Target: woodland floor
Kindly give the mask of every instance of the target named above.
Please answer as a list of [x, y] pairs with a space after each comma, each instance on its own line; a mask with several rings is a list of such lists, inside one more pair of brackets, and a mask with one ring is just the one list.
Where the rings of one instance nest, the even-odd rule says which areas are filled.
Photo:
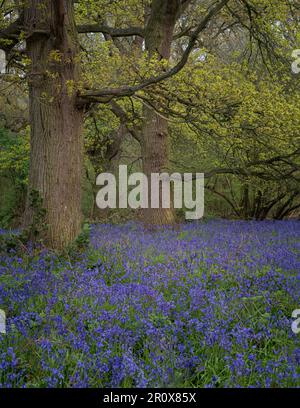
[[25, 256], [12, 252], [0, 255], [0, 307], [7, 313], [7, 334], [0, 336], [0, 387], [148, 387], [152, 386], [199, 387], [300, 387], [300, 334], [294, 334], [291, 328], [293, 309], [300, 309], [300, 221], [265, 222], [213, 221], [183, 224], [178, 230], [167, 229], [155, 232], [145, 232], [139, 224], [92, 226], [89, 246], [84, 252], [66, 256], [59, 256], [45, 250], [41, 251], [30, 250]]

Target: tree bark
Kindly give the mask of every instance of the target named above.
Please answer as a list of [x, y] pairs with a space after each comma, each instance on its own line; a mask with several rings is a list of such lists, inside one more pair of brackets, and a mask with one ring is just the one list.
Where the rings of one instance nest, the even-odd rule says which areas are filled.
[[[144, 174], [148, 177], [150, 187], [151, 173], [160, 173], [165, 171], [169, 166], [169, 140], [167, 119], [161, 116], [152, 108], [144, 105], [143, 112], [143, 126], [141, 136], [141, 147], [143, 167]], [[168, 1], [162, 0], [153, 0], [150, 17], [145, 30], [145, 45], [150, 57], [157, 54], [158, 60], [164, 59], [169, 61], [171, 50], [172, 41], [175, 25], [180, 12], [181, 2], [178, 0], [172, 0]], [[160, 208], [154, 209], [150, 207], [150, 197], [151, 192], [149, 186], [149, 208], [142, 210], [143, 219], [146, 224], [160, 225], [171, 224], [175, 223], [175, 213], [174, 208], [167, 209], [163, 209], [160, 202]]]
[[[27, 30], [27, 50], [31, 63], [30, 71], [28, 75], [29, 91], [29, 107], [31, 130], [31, 149], [29, 183], [29, 192], [38, 190], [45, 212], [45, 222], [47, 226], [44, 236], [47, 245], [54, 249], [62, 249], [74, 240], [78, 235], [81, 229], [82, 218], [81, 203], [81, 185], [83, 161], [83, 146], [82, 135], [83, 113], [76, 105], [76, 84], [79, 78], [78, 47], [77, 33], [75, 25], [72, 0], [46, 0], [42, 2], [35, 0], [30, 0], [25, 7], [24, 14], [24, 24]], [[27, 225], [32, 224], [35, 215], [28, 198], [25, 214], [25, 221]]]

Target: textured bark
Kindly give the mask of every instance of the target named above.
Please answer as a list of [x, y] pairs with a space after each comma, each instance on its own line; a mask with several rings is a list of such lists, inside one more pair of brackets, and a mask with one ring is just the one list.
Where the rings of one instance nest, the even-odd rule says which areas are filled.
[[[81, 204], [81, 189], [83, 150], [81, 132], [82, 132], [83, 114], [76, 106], [76, 94], [69, 88], [79, 79], [78, 61], [76, 61], [78, 53], [77, 33], [74, 20], [72, 0], [47, 0], [42, 2], [37, 0], [30, 0], [25, 7], [24, 18], [25, 27], [28, 31], [27, 46], [28, 54], [31, 60], [31, 69], [29, 75], [29, 80], [31, 139], [30, 173], [29, 180], [29, 192], [33, 190], [38, 191], [43, 201], [43, 206], [46, 210], [45, 221], [47, 227], [44, 238], [49, 246], [55, 249], [62, 249], [76, 238], [80, 231], [82, 219]], [[27, 209], [25, 213], [25, 221], [27, 225], [32, 223], [34, 215], [28, 199]], [[57, 61], [53, 56], [53, 51], [57, 56]]]
[[[157, 114], [154, 109], [144, 106], [143, 116], [144, 116], [141, 145], [143, 165], [143, 171], [147, 176], [150, 182], [151, 173], [160, 173], [167, 170], [169, 162], [169, 147], [168, 126], [167, 119]], [[180, 10], [180, 0], [174, 0], [167, 1], [161, 0], [154, 0], [152, 3], [151, 14], [145, 30], [145, 45], [150, 57], [157, 53], [158, 59], [162, 59], [169, 60], [170, 56], [172, 40], [175, 26]], [[175, 212], [173, 208], [165, 209], [161, 207], [156, 209], [149, 208], [143, 210], [143, 218], [145, 223], [157, 225], [173, 224], [175, 221]], [[150, 196], [150, 188], [149, 190], [149, 198]]]
[[[158, 115], [151, 109], [144, 107], [144, 121], [142, 137], [142, 144], [141, 149], [143, 164], [143, 171], [145, 175], [147, 175], [149, 183], [149, 203], [150, 201], [151, 186], [150, 188], [151, 173], [159, 173], [166, 172], [168, 167], [169, 154], [168, 125], [166, 120]], [[142, 210], [143, 220], [146, 224], [155, 225], [160, 225], [173, 224], [175, 221], [175, 213], [173, 208], [162, 208], [161, 201], [160, 202], [160, 208], [155, 209], [150, 207]], [[161, 198], [161, 190], [160, 188], [160, 198]]]

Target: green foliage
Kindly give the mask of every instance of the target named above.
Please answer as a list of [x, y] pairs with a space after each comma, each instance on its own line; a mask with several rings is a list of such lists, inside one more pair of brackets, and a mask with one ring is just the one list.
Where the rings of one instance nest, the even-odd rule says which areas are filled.
[[0, 128], [0, 174], [3, 175], [9, 176], [13, 179], [15, 184], [22, 187], [26, 186], [28, 182], [29, 160], [29, 151], [30, 147], [29, 140], [29, 130], [23, 131], [16, 135], [8, 130]]
[[[146, 104], [157, 107], [161, 114], [169, 119], [169, 129], [173, 137], [174, 170], [191, 170], [184, 168], [193, 165], [193, 170], [206, 172], [218, 168], [248, 169], [249, 162], [266, 160], [282, 154], [290, 155], [299, 146], [300, 105], [299, 81], [291, 76], [289, 59], [292, 51], [299, 43], [297, 8], [287, 0], [253, 0], [249, 3], [233, 1], [221, 11], [214, 22], [224, 29], [215, 32], [212, 23], [201, 34], [201, 40], [192, 53], [186, 66], [180, 73], [164, 82], [141, 91], [129, 98], [117, 98], [117, 103], [124, 109], [129, 127], [140, 131], [143, 123], [143, 109]], [[165, 71], [179, 61], [190, 37], [184, 35], [175, 36], [170, 62], [156, 56], [150, 58], [142, 42], [136, 37], [117, 38], [99, 33], [80, 35], [81, 52], [76, 61], [81, 67], [82, 74], [78, 83], [68, 79], [66, 85], [69, 95], [88, 89], [99, 89], [138, 84]], [[151, 0], [139, 2], [135, 0], [99, 1], [90, 0], [74, 2], [76, 24], [99, 24], [115, 28], [144, 27], [151, 7]], [[87, 156], [96, 173], [106, 170], [110, 163], [105, 160], [105, 154], [120, 123], [111, 110], [110, 103], [92, 108], [85, 121], [84, 136]], [[24, 189], [27, 183], [29, 150], [28, 131], [21, 132], [18, 136], [3, 136], [0, 129], [0, 174], [9, 174], [16, 184]], [[237, 171], [230, 181], [238, 198], [238, 212], [243, 213], [242, 194], [246, 186], [251, 184], [253, 197], [260, 191], [269, 191], [272, 199], [282, 187], [282, 183], [269, 179], [283, 172], [288, 173], [282, 162], [276, 169], [263, 164], [250, 169], [252, 173], [267, 174], [268, 180], [251, 175], [246, 176]], [[175, 34], [197, 26], [214, 1], [197, 1], [184, 10], [175, 28]], [[94, 198], [93, 183], [94, 175], [86, 168], [83, 184], [83, 200], [82, 205], [85, 218], [92, 219]], [[232, 211], [223, 205], [221, 197], [209, 192], [206, 197], [213, 208], [209, 215], [232, 215]], [[7, 214], [7, 208], [15, 207], [13, 196], [5, 191], [6, 202], [0, 209], [0, 219], [3, 225], [9, 224], [16, 209]], [[27, 91], [20, 86], [22, 76], [13, 73], [3, 88], [26, 95]], [[12, 1], [3, 2], [1, 11], [12, 10], [11, 19], [17, 18], [17, 3]], [[222, 193], [228, 193], [225, 176], [220, 176], [216, 181]], [[62, 56], [60, 50], [52, 50], [48, 61], [61, 62]], [[133, 148], [125, 154], [135, 162], [139, 154]], [[4, 28], [10, 22], [0, 14], [0, 27]], [[6, 105], [6, 90], [0, 100], [1, 107]], [[288, 179], [288, 190], [294, 191], [294, 182]], [[193, 144], [191, 156], [187, 156], [188, 144]], [[25, 70], [30, 62], [27, 58], [22, 58]], [[178, 140], [178, 134], [182, 141], [183, 149]], [[19, 39], [25, 39], [22, 31]]]
[[91, 226], [89, 223], [85, 222], [82, 227], [82, 231], [81, 232], [74, 242], [67, 248], [65, 254], [69, 257], [76, 257], [80, 254], [85, 250], [86, 250], [90, 243], [90, 236]]
[[[299, 189], [296, 179], [300, 161], [297, 153], [299, 144], [300, 88], [291, 87], [291, 78], [273, 66], [272, 77], [244, 63], [228, 63], [202, 50], [205, 59], [199, 59], [199, 54], [195, 53], [193, 60], [180, 75], [169, 82], [169, 90], [170, 98], [165, 109], [169, 109], [175, 119], [170, 125], [172, 137], [172, 156], [173, 170], [207, 172], [218, 170], [215, 177], [206, 180], [208, 185], [214, 192], [206, 191], [206, 215], [221, 215], [227, 217], [251, 218], [256, 208], [245, 209], [244, 190], [249, 189], [250, 206], [256, 201], [258, 194], [262, 196], [260, 206], [265, 207], [282, 194], [286, 193], [285, 200], [294, 195]], [[279, 215], [278, 210], [285, 203], [279, 201], [267, 215], [271, 217]], [[289, 204], [292, 210], [299, 202], [299, 195]], [[235, 210], [226, 202], [225, 198], [230, 200]]]
[[12, 182], [10, 178], [0, 176], [0, 228], [9, 228], [13, 222], [16, 215], [17, 210], [18, 206], [18, 195], [16, 187]]
[[9, 253], [11, 250], [15, 250], [19, 247], [20, 241], [17, 235], [12, 233], [8, 233], [10, 234], [0, 234], [0, 255]]
[[75, 242], [77, 246], [81, 247], [85, 247], [88, 243], [89, 245], [90, 233], [90, 224], [86, 223], [84, 223], [81, 234], [78, 237]]
[[0, 128], [0, 226], [4, 228], [8, 228], [15, 223], [24, 208], [27, 184], [28, 180], [29, 156], [29, 141], [28, 132], [20, 132], [19, 134], [15, 134], [6, 129]]

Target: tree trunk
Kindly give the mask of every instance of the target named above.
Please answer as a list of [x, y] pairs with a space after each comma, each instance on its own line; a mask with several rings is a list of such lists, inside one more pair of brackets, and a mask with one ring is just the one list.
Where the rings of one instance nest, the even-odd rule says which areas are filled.
[[[82, 218], [81, 203], [81, 188], [83, 157], [83, 146], [82, 135], [83, 112], [77, 108], [75, 87], [79, 78], [78, 47], [77, 33], [75, 25], [72, 0], [44, 0], [42, 6], [39, 0], [30, 0], [25, 7], [25, 26], [28, 31], [27, 50], [31, 63], [29, 75], [29, 101], [31, 132], [31, 149], [29, 183], [29, 192], [38, 190], [45, 212], [45, 223], [47, 227], [44, 233], [44, 237], [47, 245], [54, 249], [62, 249], [74, 240], [78, 235], [81, 229]], [[37, 212], [30, 205], [30, 200], [28, 197], [25, 223], [31, 225]]]
[[[166, 119], [162, 118], [151, 109], [146, 107], [144, 109], [144, 123], [143, 127], [141, 153], [142, 153], [143, 169], [144, 174], [148, 176], [149, 190], [149, 205], [150, 203], [151, 189], [150, 185], [151, 177], [151, 173], [158, 173], [167, 172], [169, 156], [169, 152], [168, 145], [169, 141], [168, 134], [168, 125]], [[159, 208], [147, 208], [143, 209], [142, 215], [145, 223], [151, 225], [162, 225], [173, 224], [175, 220], [174, 208], [162, 208], [161, 198], [162, 188], [160, 188], [160, 203]]]
[[[156, 110], [144, 105], [143, 114], [144, 120], [141, 135], [141, 148], [144, 174], [148, 177], [149, 184], [150, 186], [151, 173], [160, 173], [168, 170], [169, 158], [169, 147], [168, 126], [167, 119], [157, 114]], [[159, 60], [163, 59], [169, 60], [174, 29], [180, 10], [180, 0], [174, 0], [167, 1], [163, 0], [153, 0], [152, 5], [151, 14], [145, 30], [145, 45], [150, 57], [156, 54]], [[146, 224], [162, 225], [167, 224], [173, 224], [175, 221], [175, 212], [173, 208], [165, 209], [161, 207], [155, 210], [150, 208], [142, 210], [143, 219]], [[151, 193], [149, 186], [149, 198]]]
[[250, 217], [250, 213], [249, 215], [250, 209], [250, 204], [249, 191], [249, 187], [247, 184], [243, 186], [243, 190], [242, 204], [243, 218], [245, 219], [249, 219]]
[[[105, 151], [104, 158], [97, 156], [96, 160], [103, 162], [103, 167], [107, 173], [111, 173], [116, 176], [118, 173], [118, 166], [120, 162], [120, 157], [122, 153], [121, 146], [123, 141], [128, 133], [125, 124], [121, 123], [116, 131], [111, 135], [110, 142], [107, 146]], [[112, 212], [110, 208], [103, 209], [99, 209], [96, 202], [96, 196], [99, 190], [99, 187], [95, 185], [95, 190], [94, 188], [95, 195], [93, 217], [97, 220], [109, 220], [110, 213]]]

